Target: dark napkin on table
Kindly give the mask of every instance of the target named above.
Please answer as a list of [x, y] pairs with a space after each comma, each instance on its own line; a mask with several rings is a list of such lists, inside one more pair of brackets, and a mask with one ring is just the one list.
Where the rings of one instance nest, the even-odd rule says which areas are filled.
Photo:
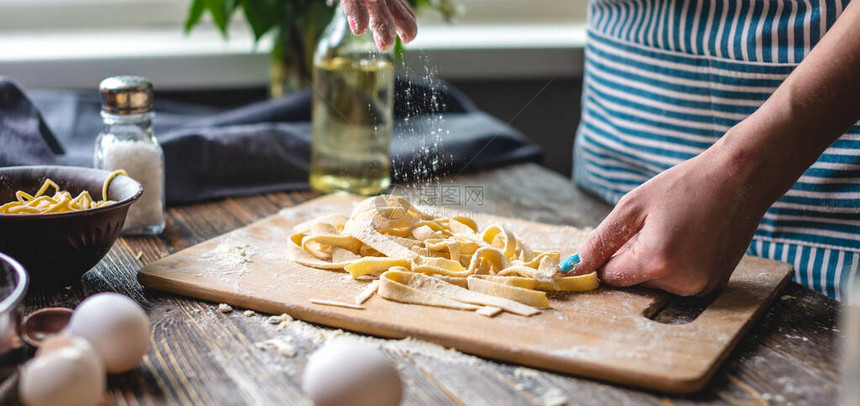
[[[280, 99], [268, 100], [229, 110], [159, 99], [156, 92], [154, 130], [165, 152], [166, 194], [169, 203], [184, 203], [214, 198], [307, 188], [311, 134], [311, 92], [307, 90]], [[540, 161], [540, 150], [516, 130], [476, 108], [472, 102], [456, 89], [440, 81], [429, 82], [397, 80], [395, 95], [395, 121], [391, 152], [395, 181], [405, 181], [485, 169], [514, 163]], [[41, 90], [24, 93], [11, 80], [0, 77], [0, 166], [45, 164], [91, 166], [94, 142], [101, 129], [100, 104], [97, 92]]]

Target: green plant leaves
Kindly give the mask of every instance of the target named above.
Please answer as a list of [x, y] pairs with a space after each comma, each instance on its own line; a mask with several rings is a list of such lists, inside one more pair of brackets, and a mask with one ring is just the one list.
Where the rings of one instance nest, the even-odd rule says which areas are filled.
[[395, 40], [394, 51], [395, 56], [395, 60], [399, 63], [402, 63], [404, 58], [405, 50], [404, 45], [400, 37], [398, 35]]
[[323, 1], [312, 1], [307, 7], [305, 21], [305, 31], [304, 35], [305, 45], [305, 62], [309, 67], [313, 65], [313, 56], [317, 43], [323, 32], [333, 18], [336, 8], [327, 4]]
[[[231, 19], [236, 10], [241, 6], [245, 18], [252, 30], [256, 41], [272, 29], [276, 29], [277, 33], [271, 53], [272, 58], [277, 61], [302, 61], [308, 66], [312, 66], [312, 57], [316, 42], [334, 15], [336, 4], [330, 4], [323, 0], [192, 0], [188, 12], [184, 25], [184, 31], [188, 33], [199, 24], [204, 14], [208, 11], [214, 24], [226, 39]], [[441, 13], [448, 21], [454, 13], [454, 0], [407, 0], [408, 4], [416, 11], [422, 8], [431, 8]], [[396, 47], [398, 59], [402, 58], [403, 46], [398, 37]]]
[[227, 37], [227, 30], [233, 13], [238, 5], [238, 0], [206, 0], [206, 6], [212, 16], [213, 21], [221, 32], [223, 36]]
[[187, 35], [199, 22], [206, 8], [205, 0], [193, 0], [190, 5], [188, 13], [186, 20], [184, 24], [184, 30]]
[[242, 0], [242, 6], [246, 20], [251, 27], [256, 42], [266, 33], [278, 24], [280, 14], [277, 0]]
[[212, 17], [213, 21], [221, 33], [226, 38], [231, 17], [239, 6], [240, 0], [192, 0], [184, 26], [184, 30], [187, 34], [196, 26], [198, 25], [203, 15], [208, 10]]

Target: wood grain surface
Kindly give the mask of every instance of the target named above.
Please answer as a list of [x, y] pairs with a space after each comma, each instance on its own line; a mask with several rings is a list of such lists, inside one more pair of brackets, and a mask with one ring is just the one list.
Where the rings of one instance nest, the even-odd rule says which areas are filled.
[[[143, 265], [318, 196], [310, 192], [295, 192], [227, 199], [169, 209], [167, 231], [159, 237], [121, 238], [102, 262], [84, 276], [81, 284], [54, 292], [32, 292], [27, 296], [25, 313], [47, 306], [73, 307], [86, 296], [99, 292], [113, 291], [129, 295], [141, 303], [149, 313], [153, 329], [151, 347], [142, 363], [134, 371], [109, 377], [108, 403], [126, 405], [178, 404], [235, 405], [260, 404], [310, 404], [300, 391], [300, 376], [307, 357], [320, 343], [305, 331], [301, 335], [266, 323], [264, 315], [244, 316], [240, 308], [226, 315], [218, 312], [216, 304], [146, 289], [138, 284], [134, 275]], [[588, 405], [693, 405], [836, 404], [837, 395], [838, 302], [791, 282], [775, 303], [742, 340], [704, 390], [691, 396], [668, 396], [570, 376], [454, 354], [448, 358], [396, 350], [397, 346], [385, 346], [386, 352], [398, 366], [406, 384], [404, 405], [540, 405], [555, 404]], [[531, 221], [552, 222], [580, 227], [594, 226], [608, 213], [609, 207], [571, 185], [570, 181], [535, 165], [522, 165], [443, 180], [443, 185], [480, 187], [484, 199], [467, 203], [468, 209], [504, 216], [515, 214]], [[298, 352], [291, 358], [258, 349], [254, 343], [289, 336]], [[672, 305], [681, 313], [697, 305], [696, 300], [672, 299]], [[308, 330], [331, 333], [329, 329], [307, 325]]]

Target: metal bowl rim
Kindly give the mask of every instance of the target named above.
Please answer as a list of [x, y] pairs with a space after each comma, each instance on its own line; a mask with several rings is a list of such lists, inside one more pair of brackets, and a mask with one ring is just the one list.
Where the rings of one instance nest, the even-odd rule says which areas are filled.
[[[143, 194], [143, 187], [137, 180], [125, 175], [117, 175], [126, 177], [138, 185], [137, 191], [131, 196], [119, 201], [114, 204], [90, 209], [67, 212], [56, 213], [20, 214], [4, 214], [0, 213], [0, 219], [27, 219], [31, 220], [36, 218], [47, 219], [71, 217], [86, 214], [86, 215], [95, 214], [120, 207], [129, 205], [138, 199]], [[50, 165], [34, 165], [30, 166], [13, 166], [0, 168], [0, 175], [7, 172], [17, 172], [23, 170], [34, 170], [38, 169], [49, 170], [55, 169], [60, 170], [94, 171], [110, 173], [106, 170], [94, 168], [72, 166]]]
[[12, 292], [0, 302], [0, 314], [5, 314], [20, 304], [26, 293], [29, 283], [29, 277], [24, 267], [17, 261], [4, 253], [0, 252], [0, 261], [7, 263], [14, 269], [18, 277], [18, 282]]

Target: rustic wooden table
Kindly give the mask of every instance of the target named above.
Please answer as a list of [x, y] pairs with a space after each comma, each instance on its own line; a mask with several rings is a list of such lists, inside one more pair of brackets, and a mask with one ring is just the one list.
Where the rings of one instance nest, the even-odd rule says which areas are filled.
[[[266, 323], [265, 315], [244, 316], [242, 308], [225, 315], [216, 310], [217, 304], [151, 291], [137, 284], [135, 274], [142, 265], [318, 196], [311, 192], [289, 192], [221, 200], [169, 209], [166, 231], [158, 238], [121, 238], [101, 263], [83, 277], [82, 284], [56, 292], [32, 292], [26, 300], [26, 313], [47, 306], [74, 307], [82, 298], [98, 292], [115, 291], [133, 297], [148, 309], [153, 328], [151, 347], [143, 362], [132, 372], [109, 377], [109, 399], [116, 404], [204, 404], [208, 405], [283, 404], [310, 404], [300, 390], [301, 374], [308, 354], [318, 346], [325, 328], [308, 326], [299, 333]], [[382, 345], [397, 364], [406, 384], [404, 405], [489, 405], [730, 404], [835, 404], [837, 397], [838, 302], [793, 283], [733, 352], [704, 392], [687, 397], [667, 396], [580, 378], [483, 360], [461, 354], [397, 350], [405, 345]], [[579, 227], [594, 226], [610, 211], [608, 206], [577, 189], [566, 179], [536, 165], [529, 164], [445, 179], [442, 184], [455, 187], [478, 186], [483, 200], [471, 199], [468, 209], [544, 222], [559, 222]], [[289, 333], [299, 353], [292, 357], [260, 349], [254, 344]]]

